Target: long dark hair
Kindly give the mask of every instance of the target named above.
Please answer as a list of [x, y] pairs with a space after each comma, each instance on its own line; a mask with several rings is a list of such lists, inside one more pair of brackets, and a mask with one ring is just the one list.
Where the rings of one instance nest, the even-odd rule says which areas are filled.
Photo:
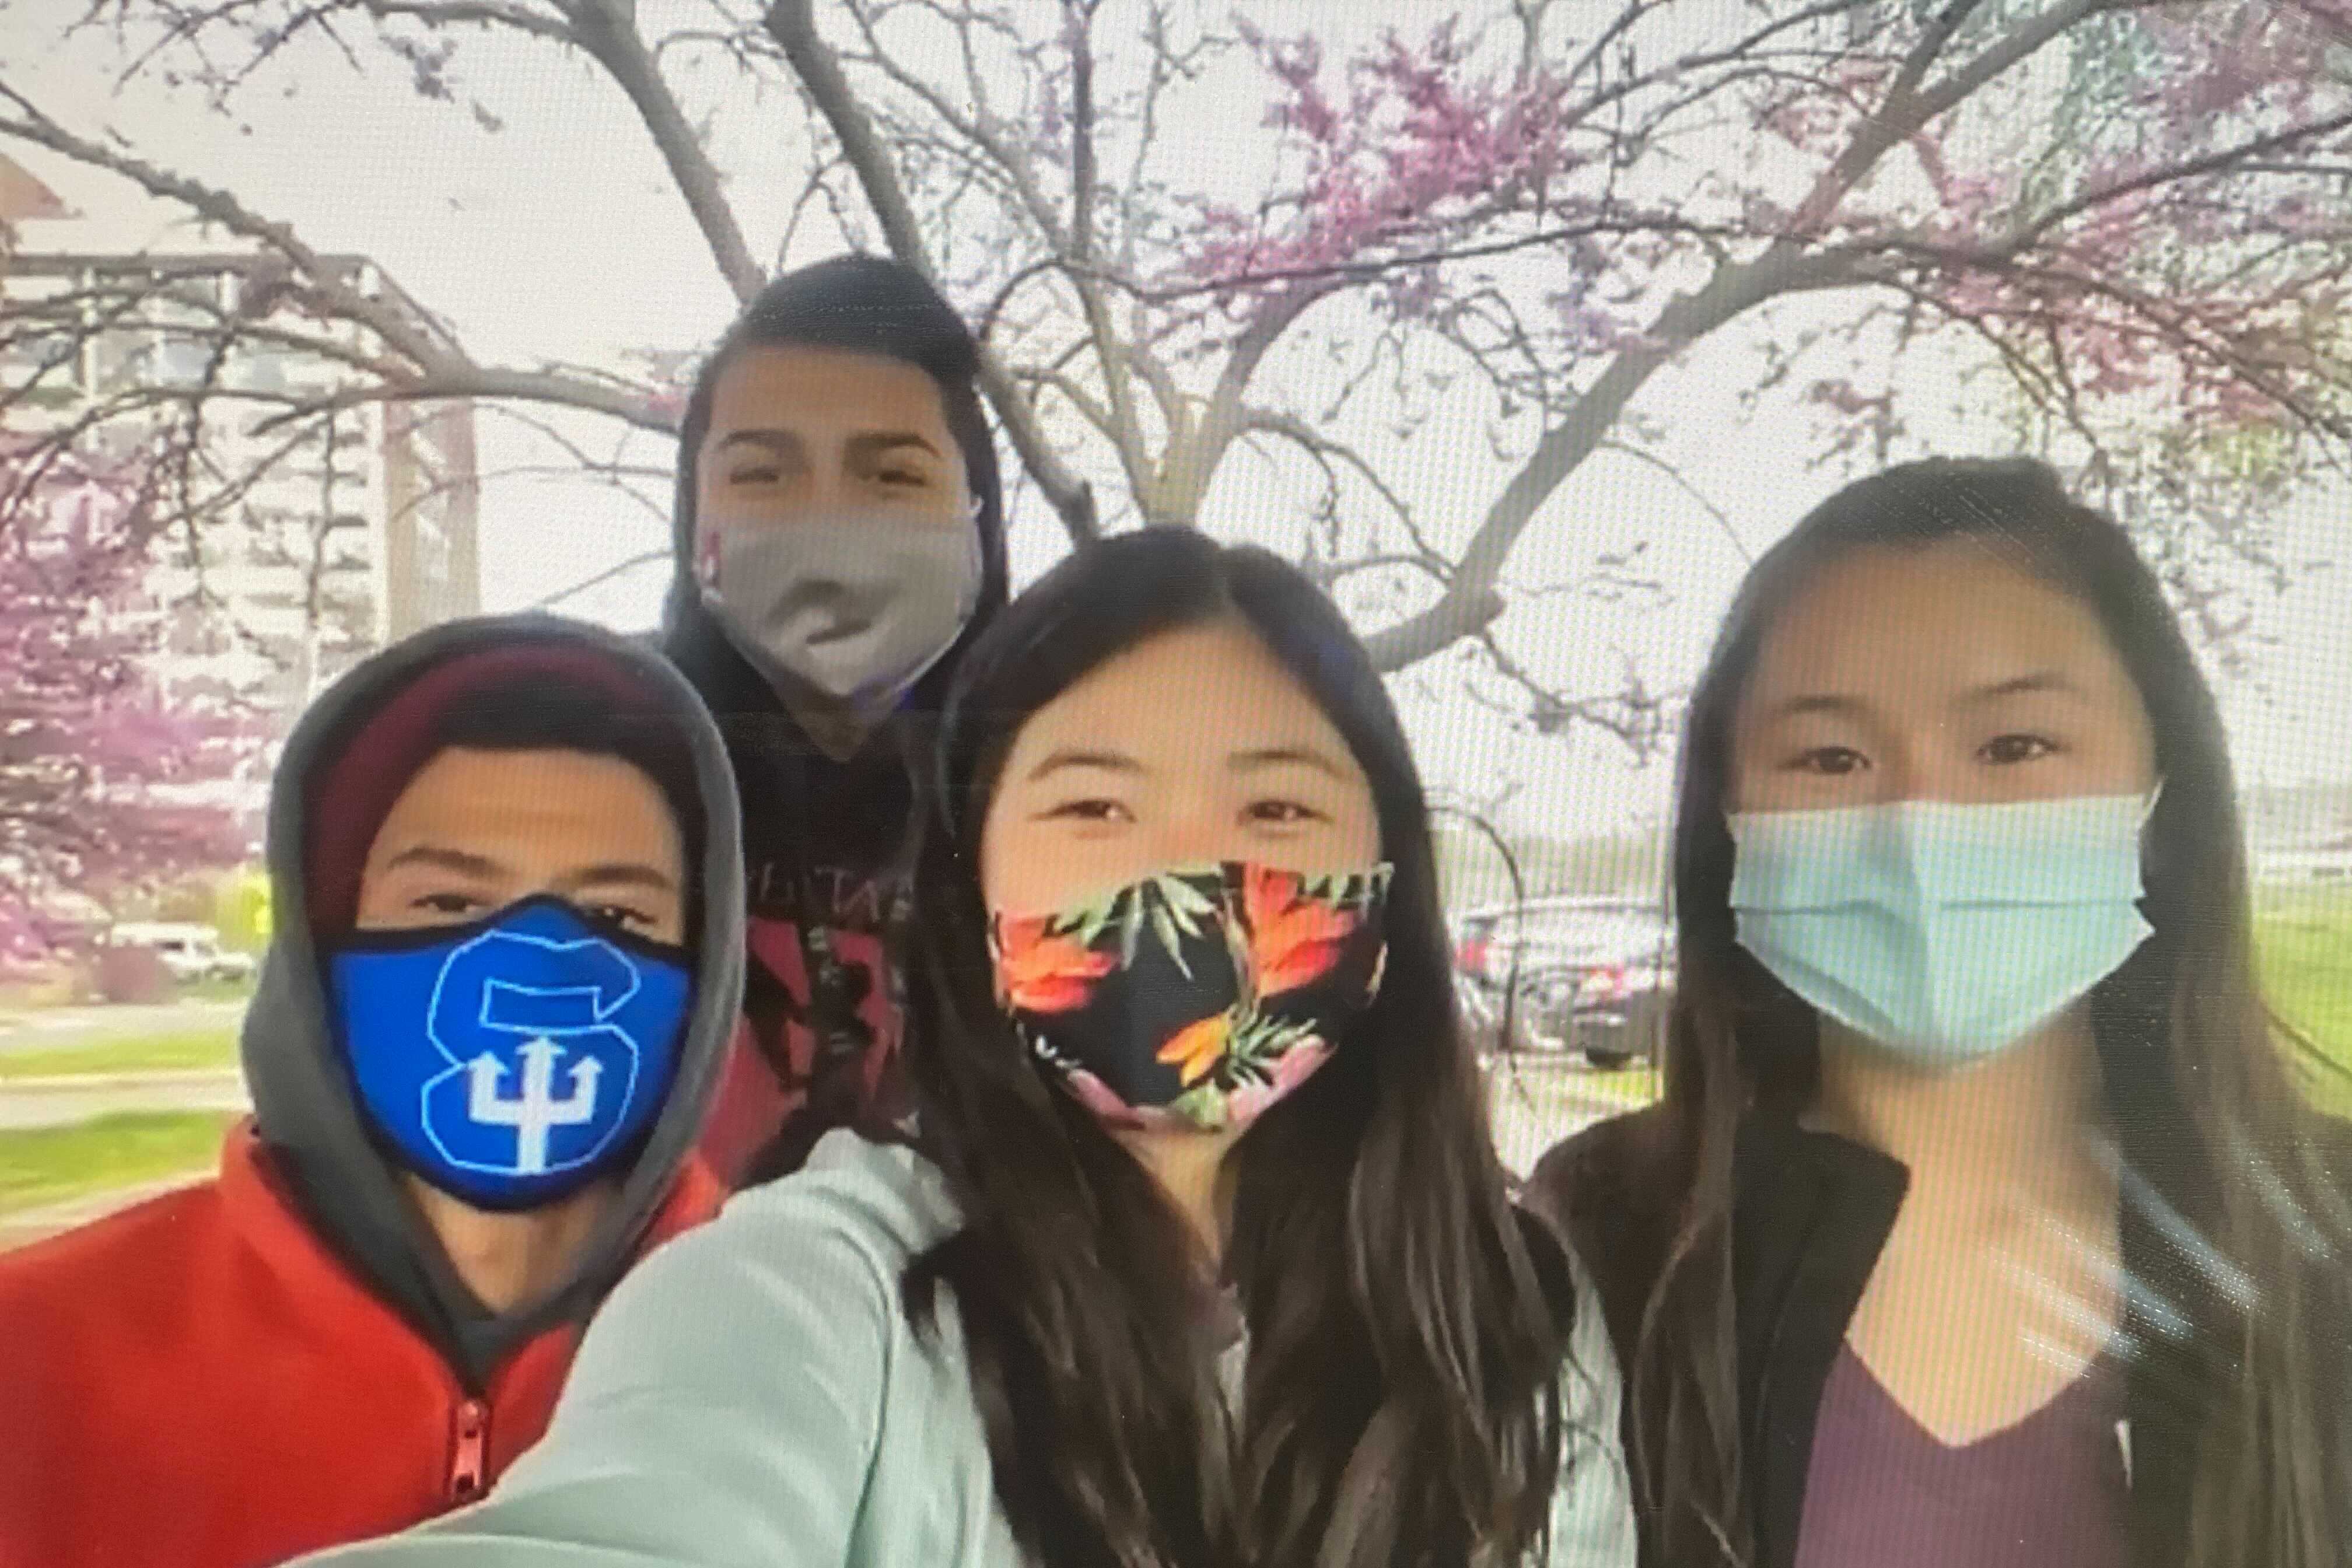
[[[718, 384], [729, 365], [747, 349], [776, 345], [836, 349], [897, 359], [925, 372], [939, 387], [948, 427], [961, 454], [982, 547], [982, 582], [975, 616], [960, 640], [911, 692], [909, 706], [923, 711], [936, 710], [959, 658], [1008, 599], [1008, 580], [1001, 477], [995, 448], [978, 391], [980, 346], [964, 321], [922, 275], [887, 258], [853, 253], [814, 264], [774, 279], [743, 310], [700, 366], [688, 398], [679, 431], [673, 519], [674, 573], [663, 616], [666, 631], [672, 640], [703, 622], [694, 564], [700, 447], [708, 437]], [[757, 686], [747, 664], [727, 660], [730, 672]], [[714, 636], [706, 639], [714, 652], [724, 646]], [[707, 693], [724, 710], [724, 696]]]
[[1726, 821], [1734, 717], [1769, 627], [1822, 570], [1855, 551], [1974, 541], [2077, 600], [2096, 616], [2147, 706], [2162, 789], [2145, 836], [2143, 910], [2156, 933], [2091, 995], [2095, 1036], [2132, 1205], [2180, 1223], [2144, 1262], [2137, 1281], [2181, 1310], [2189, 1332], [2147, 1335], [2140, 1373], [2197, 1436], [2188, 1568], [2315, 1568], [2341, 1562], [2333, 1492], [2342, 1485], [2341, 1390], [2322, 1380], [2347, 1330], [2317, 1281], [2352, 1258], [2341, 1171], [2329, 1170], [2320, 1120], [2303, 1100], [2254, 978], [2248, 879], [2230, 761], [2216, 702], [2158, 582], [2116, 521], [2073, 500], [2049, 468], [2029, 460], [1931, 459], [1852, 484], [1820, 506], [1755, 565], [1732, 605], [1689, 710], [1674, 850], [1680, 972], [1668, 1039], [1664, 1109], [1670, 1166], [1686, 1196], [1664, 1268], [1646, 1306], [1628, 1381], [1635, 1475], [1664, 1563], [1745, 1562], [1753, 1551], [1753, 1522], [1742, 1479], [1730, 1258], [1733, 1142], [1744, 1114], [1792, 1112], [1811, 1096], [1819, 1076], [1815, 1016], [1737, 943], [1729, 895], [1735, 851]]
[[[1378, 675], [1335, 608], [1297, 572], [1271, 555], [1170, 529], [1121, 536], [1068, 558], [1017, 601], [961, 668], [943, 726], [936, 796], [919, 856], [908, 1051], [923, 1144], [944, 1170], [965, 1225], [908, 1271], [904, 1293], [918, 1322], [930, 1322], [941, 1284], [954, 1296], [1002, 1502], [1024, 1549], [1047, 1564], [1460, 1564], [1477, 1549], [1514, 1554], [1541, 1539], [1562, 1451], [1559, 1396], [1570, 1305], [1563, 1258], [1511, 1205], [1488, 1132], [1476, 1063], [1457, 1023], [1426, 805], [1402, 731]], [[1326, 1065], [1239, 1141], [1232, 1236], [1224, 1262], [1248, 1331], [1241, 1415], [1227, 1422], [1204, 1321], [1211, 1291], [1197, 1245], [1145, 1171], [1078, 1104], [1039, 1074], [996, 1005], [978, 871], [981, 826], [1007, 752], [1029, 716], [1108, 659], [1163, 632], [1223, 620], [1248, 627], [1328, 713], [1370, 778], [1392, 879], [1387, 911], [1388, 960], [1379, 995]]]

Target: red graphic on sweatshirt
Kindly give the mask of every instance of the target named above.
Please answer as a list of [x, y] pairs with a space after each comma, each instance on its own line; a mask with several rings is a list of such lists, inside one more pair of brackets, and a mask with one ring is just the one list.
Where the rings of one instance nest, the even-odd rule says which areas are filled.
[[[701, 1143], [701, 1152], [722, 1179], [733, 1186], [791, 1120], [804, 1110], [819, 1079], [839, 1072], [853, 1075], [849, 1087], [860, 1106], [873, 1102], [900, 1037], [901, 1021], [887, 982], [880, 933], [825, 927], [805, 943], [794, 922], [755, 916], [748, 921], [749, 959], [744, 1012]], [[822, 967], [825, 995], [813, 997], [808, 953], [820, 943], [826, 961]], [[820, 1027], [830, 1037], [830, 1049], [821, 1049]]]

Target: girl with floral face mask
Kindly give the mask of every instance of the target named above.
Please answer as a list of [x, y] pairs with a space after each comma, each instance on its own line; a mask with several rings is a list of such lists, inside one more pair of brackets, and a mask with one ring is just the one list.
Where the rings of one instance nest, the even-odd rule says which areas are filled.
[[2314, 1568], [2341, 1562], [2352, 1479], [2350, 1136], [2298, 1094], [2294, 1042], [2266, 1017], [2252, 977], [2248, 886], [2230, 770], [2215, 705], [2155, 579], [2115, 521], [2072, 501], [2037, 463], [1930, 461], [1864, 480], [1826, 501], [1752, 570], [1692, 700], [1674, 864], [1681, 953], [1663, 1105], [1587, 1130], [1546, 1158], [1531, 1186], [1593, 1260], [1633, 1391], [1628, 1415], [1648, 1562], [1790, 1568]]
[[[1201, 1565], [1632, 1564], [1633, 1520], [1619, 1447], [1616, 1370], [1579, 1264], [1511, 1204], [1486, 1128], [1479, 1073], [1457, 1022], [1425, 804], [1382, 683], [1332, 605], [1289, 565], [1179, 530], [1109, 540], [1063, 563], [1010, 608], [961, 666], [944, 720], [917, 873], [908, 1055], [918, 1130], [904, 1146], [833, 1132], [800, 1173], [740, 1195], [709, 1229], [663, 1250], [614, 1298], [588, 1337], [552, 1432], [484, 1508], [444, 1524], [415, 1559], [551, 1568], [575, 1563]], [[399, 1563], [403, 1542], [334, 1561]]]

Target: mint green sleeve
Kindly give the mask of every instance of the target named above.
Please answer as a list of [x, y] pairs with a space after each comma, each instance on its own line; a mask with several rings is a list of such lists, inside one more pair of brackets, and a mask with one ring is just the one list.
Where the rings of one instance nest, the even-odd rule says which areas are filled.
[[1636, 1560], [1636, 1526], [1630, 1478], [1622, 1437], [1622, 1383], [1598, 1294], [1580, 1260], [1570, 1252], [1570, 1261], [1576, 1286], [1576, 1315], [1561, 1384], [1564, 1433], [1561, 1477], [1552, 1508], [1549, 1568], [1632, 1568]]
[[305, 1568], [839, 1568], [848, 1560], [877, 1445], [891, 1342], [895, 1281], [833, 1211], [772, 1189], [656, 1251], [615, 1289], [586, 1335], [546, 1437], [510, 1469], [487, 1500], [392, 1539], [329, 1552], [302, 1561]]

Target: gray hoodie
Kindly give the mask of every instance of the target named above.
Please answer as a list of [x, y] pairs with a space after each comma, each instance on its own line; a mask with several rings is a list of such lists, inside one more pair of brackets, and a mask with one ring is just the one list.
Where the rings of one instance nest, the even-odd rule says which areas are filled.
[[[738, 799], [731, 768], [718, 731], [697, 692], [656, 653], [584, 623], [533, 613], [455, 621], [404, 640], [352, 669], [308, 709], [288, 742], [274, 779], [266, 846], [277, 924], [242, 1034], [242, 1055], [259, 1131], [312, 1227], [337, 1255], [445, 1355], [467, 1384], [478, 1386], [509, 1352], [552, 1324], [585, 1316], [626, 1267], [691, 1153], [714, 1091], [740, 1009], [744, 957], [742, 858]], [[689, 749], [704, 820], [696, 874], [698, 916], [688, 934], [696, 991], [669, 1097], [569, 1280], [540, 1300], [501, 1315], [485, 1308], [457, 1275], [433, 1232], [401, 1189], [398, 1171], [370, 1136], [331, 1032], [322, 955], [314, 939], [307, 850], [316, 784], [392, 700], [454, 656], [546, 646], [644, 688], [656, 710], [672, 715]]]

